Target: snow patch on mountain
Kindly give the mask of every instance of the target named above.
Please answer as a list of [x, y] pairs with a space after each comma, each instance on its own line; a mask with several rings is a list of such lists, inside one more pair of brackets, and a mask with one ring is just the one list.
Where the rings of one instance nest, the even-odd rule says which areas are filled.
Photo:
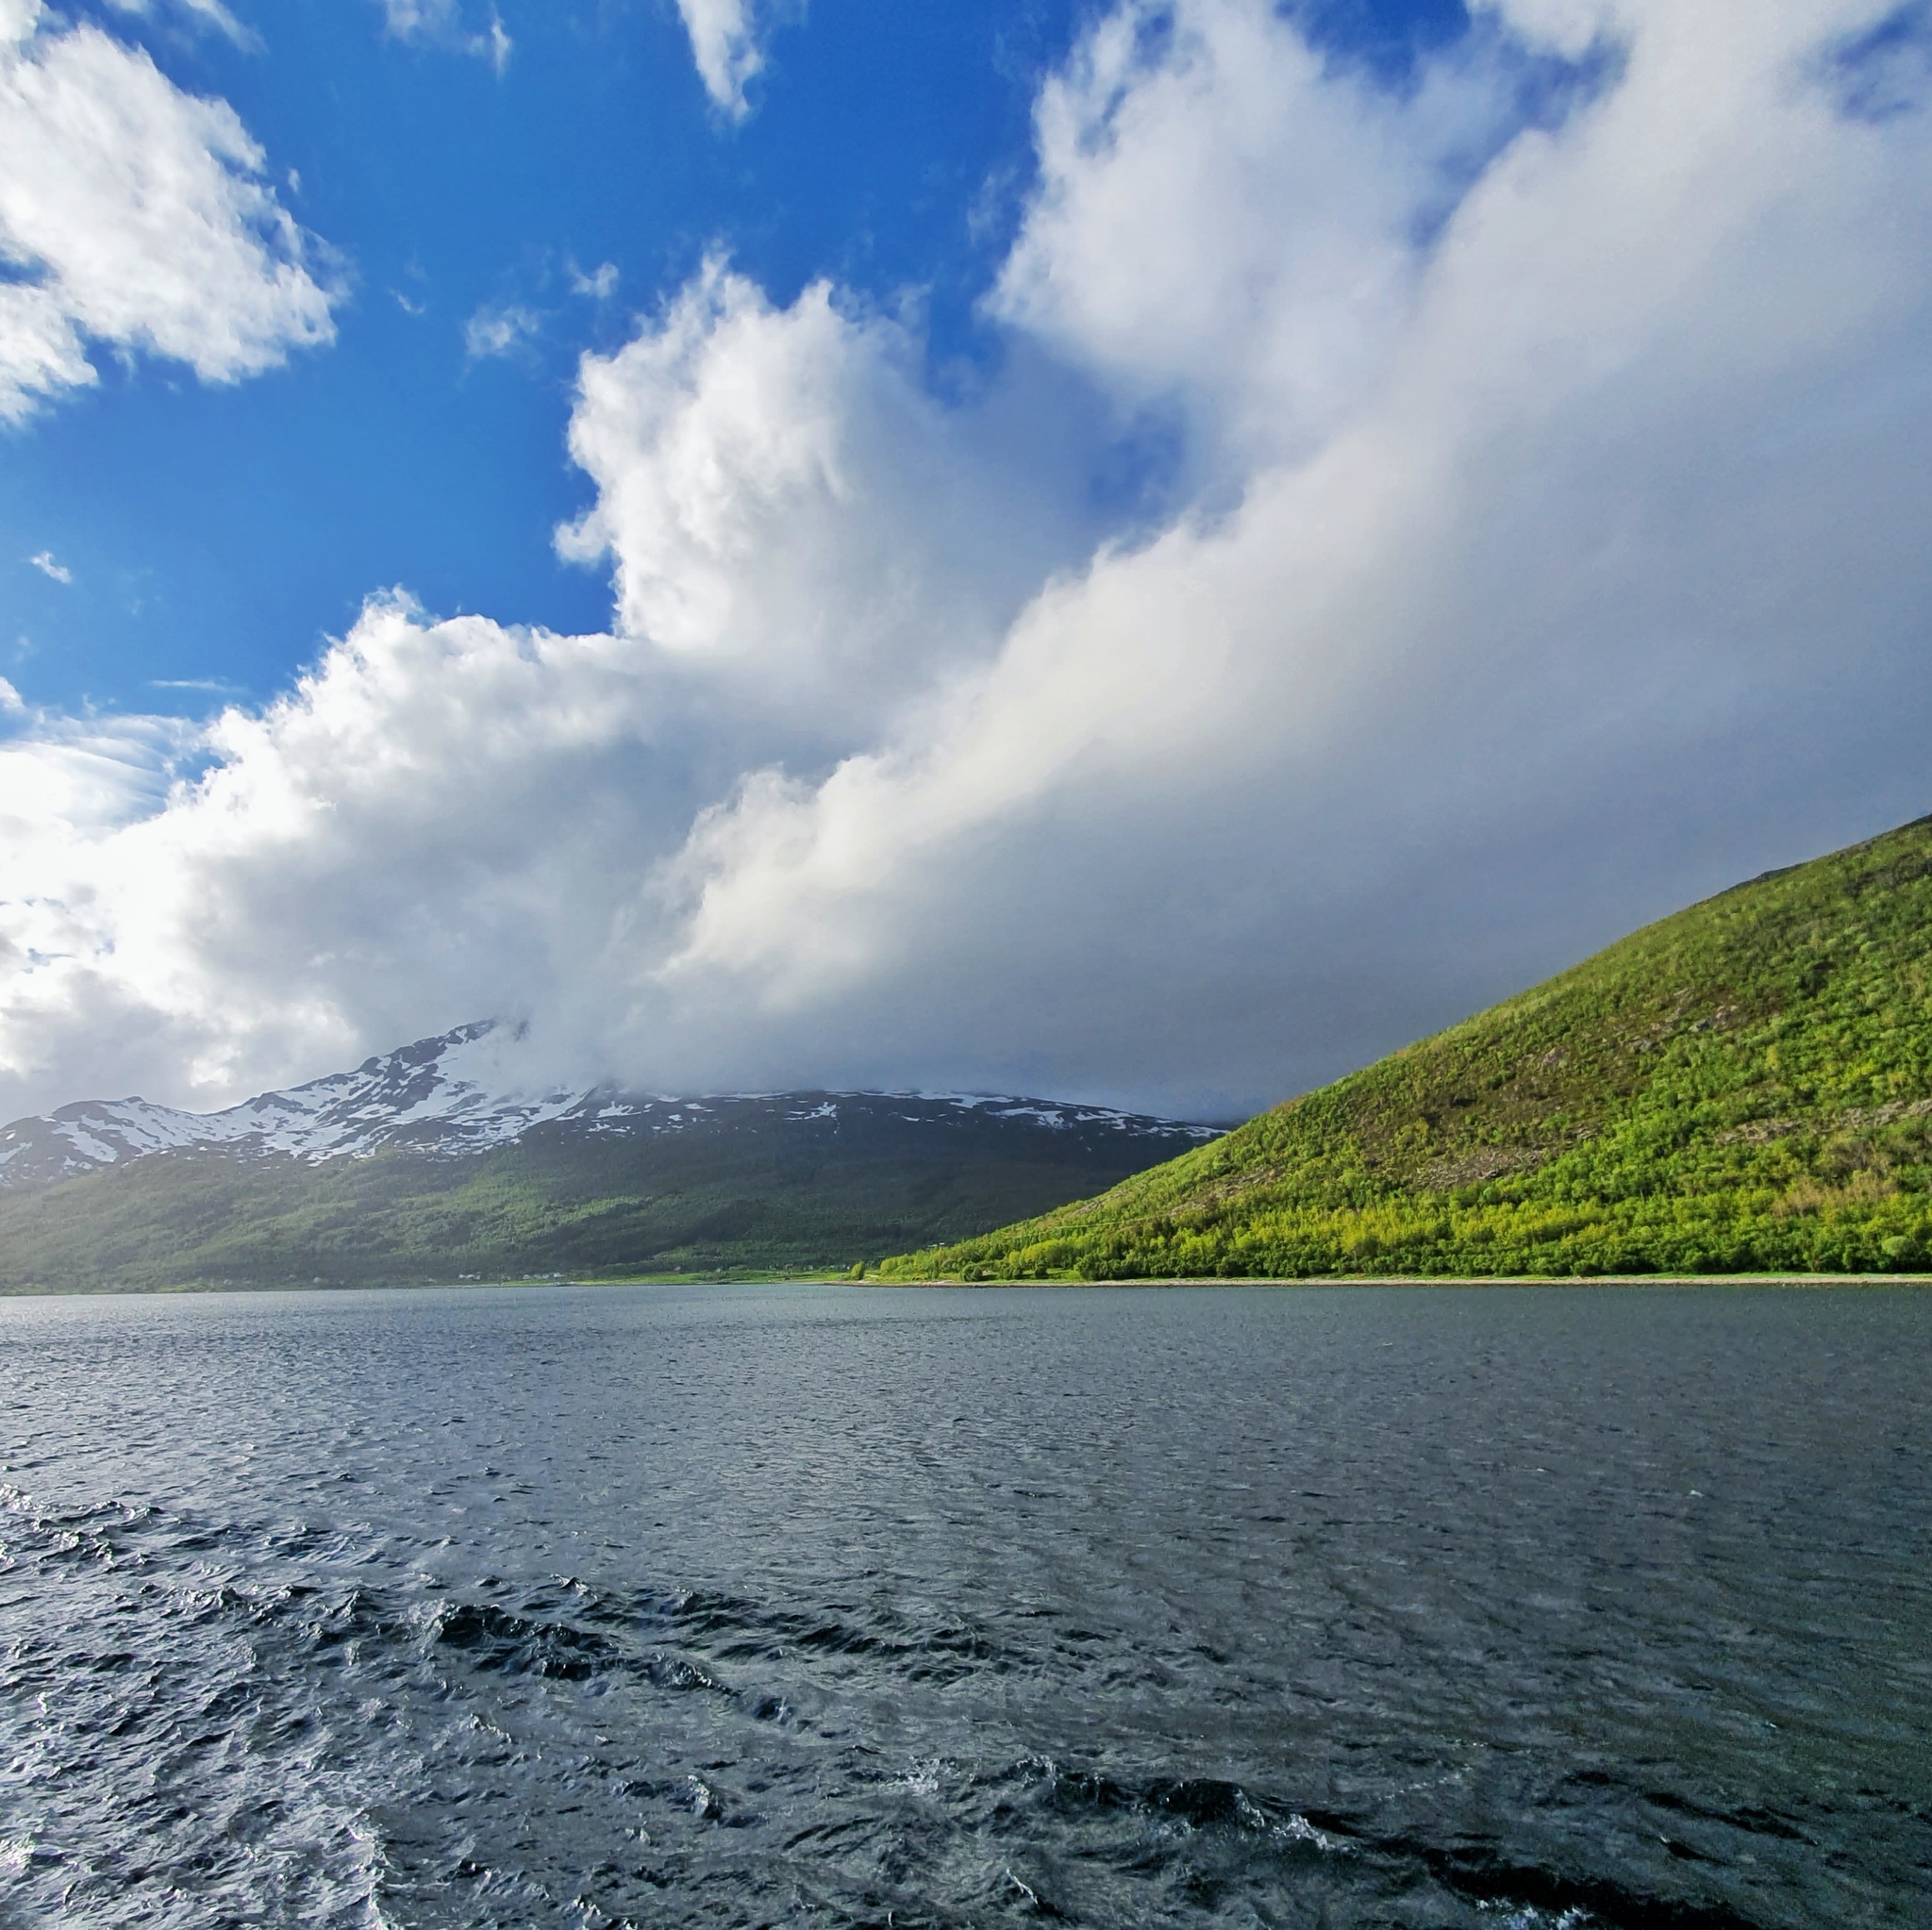
[[858, 1128], [883, 1112], [916, 1125], [985, 1119], [1049, 1129], [1156, 1141], [1174, 1154], [1219, 1135], [1219, 1129], [1091, 1106], [1001, 1095], [953, 1093], [739, 1093], [697, 1099], [625, 1093], [608, 1084], [529, 1092], [519, 1080], [522, 1026], [484, 1020], [369, 1059], [353, 1072], [335, 1073], [287, 1090], [264, 1093], [223, 1111], [199, 1115], [138, 1099], [81, 1102], [0, 1128], [0, 1190], [36, 1186], [167, 1152], [219, 1151], [239, 1157], [288, 1156], [312, 1162], [398, 1148], [431, 1156], [467, 1156], [515, 1142], [540, 1124], [597, 1136], [805, 1125], [835, 1130], [846, 1120]]

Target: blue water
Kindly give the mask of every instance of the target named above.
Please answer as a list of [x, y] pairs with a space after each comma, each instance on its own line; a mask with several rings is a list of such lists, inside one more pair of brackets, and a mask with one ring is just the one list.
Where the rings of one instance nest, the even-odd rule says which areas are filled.
[[1932, 1905], [1932, 1292], [1908, 1289], [493, 1289], [0, 1302], [0, 1922], [9, 1925], [1925, 1925]]

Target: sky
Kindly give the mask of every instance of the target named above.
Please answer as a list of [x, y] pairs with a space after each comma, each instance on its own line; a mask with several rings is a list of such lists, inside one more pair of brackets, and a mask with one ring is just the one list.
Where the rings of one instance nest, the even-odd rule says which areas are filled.
[[128, 1092], [204, 1110], [488, 1015], [523, 1022], [525, 1076], [676, 1091], [870, 1087], [1022, 1091], [1224, 1120], [1273, 1104], [1483, 1007], [1697, 897], [1924, 813], [1932, 707], [1932, 6], [1860, 0], [1259, 1], [507, 0], [0, 0], [0, 1117]]

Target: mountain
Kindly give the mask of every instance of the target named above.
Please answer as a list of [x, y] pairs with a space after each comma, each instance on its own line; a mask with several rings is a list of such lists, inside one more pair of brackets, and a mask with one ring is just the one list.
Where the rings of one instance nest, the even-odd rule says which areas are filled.
[[520, 1030], [485, 1021], [370, 1058], [354, 1072], [333, 1074], [294, 1089], [263, 1094], [223, 1111], [201, 1115], [132, 1099], [78, 1103], [0, 1128], [0, 1190], [39, 1186], [161, 1152], [219, 1150], [246, 1159], [280, 1154], [309, 1161], [404, 1146], [423, 1153], [461, 1154], [512, 1142], [534, 1124], [563, 1117], [594, 1122], [607, 1094], [558, 1090], [532, 1097], [504, 1087], [503, 1044], [519, 1039]]
[[1932, 1271], [1932, 818], [1826, 857], [1759, 877], [1646, 928], [1544, 984], [1088, 1200], [980, 1237], [891, 1260], [874, 1272], [881, 1278], [1108, 1278], [1217, 1276], [1584, 1275], [1607, 1273]]
[[805, 1092], [670, 1098], [600, 1087], [528, 1090], [519, 1076], [518, 1029], [483, 1022], [369, 1059], [358, 1068], [206, 1115], [131, 1099], [74, 1104], [0, 1129], [0, 1289], [350, 1283], [558, 1273], [837, 1268], [923, 1240], [954, 1239], [1092, 1191], [1213, 1136], [1217, 1129], [1074, 1104], [993, 1095]]

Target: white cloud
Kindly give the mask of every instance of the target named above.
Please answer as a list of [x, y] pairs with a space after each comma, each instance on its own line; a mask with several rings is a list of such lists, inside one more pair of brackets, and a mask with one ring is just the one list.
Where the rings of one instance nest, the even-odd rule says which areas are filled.
[[[1111, 377], [1146, 372], [1209, 387], [1209, 415], [1257, 409], [1288, 453], [1241, 475], [1238, 514], [1174, 529], [1045, 593], [1015, 626], [998, 661], [940, 708], [811, 782], [767, 772], [701, 824], [670, 876], [691, 917], [663, 983], [724, 1013], [778, 1013], [835, 1055], [877, 1050], [891, 1010], [904, 1045], [980, 1063], [1039, 1056], [1067, 1078], [1237, 1091], [1258, 1052], [1277, 1090], [1341, 1067], [1749, 865], [1907, 813], [1918, 801], [1909, 734], [1926, 720], [1917, 633], [1932, 585], [1910, 531], [1926, 511], [1924, 403], [1904, 374], [1932, 331], [1924, 126], [1855, 127], [1791, 82], [1809, 50], [1860, 9], [1641, 9], [1564, 38], [1576, 47], [1621, 24], [1628, 39], [1623, 80], [1558, 134], [1525, 133], [1488, 169], [1437, 241], [1385, 268], [1392, 225], [1352, 176], [1341, 193], [1364, 272], [1307, 280], [1292, 272], [1299, 235], [1330, 220], [1329, 171], [1280, 163], [1274, 191], [1162, 198], [1155, 183], [1269, 176], [1278, 162], [1243, 96], [1269, 63], [1290, 106], [1309, 72], [1289, 27], [1257, 7], [1187, 6], [1163, 54], [1107, 87], [1108, 128], [1063, 124], [1106, 50], [1091, 47], [1042, 103], [1043, 187], [1002, 285], [1002, 302]], [[1313, 409], [1273, 374], [1278, 331], [1312, 348], [1288, 367], [1325, 377], [1324, 342], [1350, 339], [1366, 288], [1386, 340]], [[1326, 79], [1325, 111], [1363, 124], [1322, 147], [1376, 146], [1391, 110]], [[1257, 290], [1259, 316], [1217, 351], [1227, 304], [1190, 305], [1188, 282]], [[1497, 984], [1493, 891], [1508, 904], [1507, 977]], [[1092, 987], [1106, 958], [1126, 981], [1120, 1002]], [[1574, 841], [1557, 876], [1544, 874], [1557, 828]], [[1654, 837], [1636, 880], [1602, 889]], [[1301, 134], [1285, 112], [1273, 138], [1291, 154]], [[1418, 960], [1431, 938], [1463, 957]]]
[[478, 619], [425, 624], [404, 601], [379, 601], [291, 694], [259, 714], [231, 708], [203, 729], [151, 722], [49, 724], [0, 750], [0, 840], [12, 854], [0, 917], [14, 971], [1, 1053], [17, 1069], [80, 1063], [114, 1086], [220, 1090], [230, 1073], [352, 1042], [361, 1023], [409, 1029], [422, 1014], [416, 981], [457, 972], [458, 1000], [494, 1009], [583, 948], [593, 902], [624, 889], [608, 859], [611, 842], [658, 838], [648, 780], [633, 788], [622, 768], [652, 717], [652, 690], [626, 649], [610, 638], [565, 639], [510, 631]]
[[475, 30], [466, 26], [461, 0], [378, 0], [384, 15], [386, 32], [396, 41], [457, 50], [489, 61], [500, 79], [507, 71], [515, 46], [492, 7], [487, 26]]
[[677, 0], [678, 9], [687, 29], [698, 73], [714, 104], [733, 120], [743, 120], [749, 108], [744, 88], [765, 66], [750, 0]]
[[594, 507], [558, 537], [562, 554], [583, 562], [615, 561], [619, 627], [675, 657], [701, 660], [748, 706], [784, 706], [795, 721], [876, 720], [940, 665], [987, 656], [1059, 539], [1054, 510], [922, 391], [917, 338], [892, 318], [841, 313], [827, 284], [809, 286], [790, 309], [775, 310], [753, 284], [712, 259], [655, 324], [613, 357], [586, 356], [570, 432], [571, 453], [599, 488]]
[[72, 571], [58, 561], [49, 550], [43, 550], [27, 558], [30, 564], [51, 579], [63, 585], [71, 584], [73, 580]]
[[542, 318], [526, 306], [516, 303], [485, 304], [469, 318], [464, 326], [465, 353], [470, 360], [511, 358], [528, 349], [542, 330]]
[[[0, 977], [0, 1058], [23, 1090], [64, 1090], [91, 1080], [203, 1098], [294, 1074], [370, 1038], [441, 1029], [446, 1011], [529, 1010], [549, 1046], [590, 1074], [610, 1052], [643, 1065], [621, 1012], [658, 1000], [644, 969], [676, 941], [657, 871], [740, 771], [774, 761], [824, 768], [951, 666], [986, 657], [1065, 537], [1065, 522], [1024, 482], [992, 473], [986, 452], [917, 390], [914, 340], [892, 321], [841, 317], [821, 287], [783, 311], [715, 263], [624, 352], [586, 361], [573, 439], [608, 489], [602, 511], [567, 539], [582, 552], [617, 554], [625, 621], [610, 635], [572, 639], [511, 630], [475, 617], [435, 623], [399, 596], [378, 600], [297, 690], [258, 716], [239, 707], [166, 741], [165, 762], [126, 784], [127, 807], [76, 809], [42, 774], [72, 765], [71, 728], [55, 720], [0, 750], [0, 796], [22, 799], [0, 887], [0, 940], [12, 943]], [[774, 445], [759, 421], [764, 411], [791, 424]]]
[[333, 340], [332, 291], [311, 272], [315, 244], [296, 226], [261, 177], [263, 156], [229, 106], [179, 92], [145, 56], [88, 25], [54, 30], [35, 0], [9, 0], [0, 19], [0, 257], [25, 278], [0, 283], [0, 419], [20, 421], [44, 397], [95, 382], [88, 343], [182, 361], [205, 381], [229, 382], [280, 364], [291, 349]]
[[607, 261], [588, 275], [572, 263], [568, 271], [573, 292], [582, 297], [601, 302], [609, 300], [615, 293], [620, 278], [620, 271], [615, 263]]
[[1424, 258], [1416, 232], [1444, 207], [1447, 169], [1503, 117], [1506, 75], [1473, 64], [1431, 69], [1417, 95], [1401, 99], [1329, 64], [1270, 9], [1244, 0], [1189, 0], [1175, 8], [1131, 0], [1103, 21], [1043, 89], [1035, 112], [1041, 176], [1023, 231], [999, 277], [991, 310], [1101, 376], [1129, 408], [1175, 401], [1241, 446], [1200, 449], [1202, 460], [1240, 467], [1306, 450], [1330, 429], [1384, 366], [1408, 316]]
[[[16, 716], [0, 767], [0, 1058], [13, 1106], [142, 1084], [166, 1099], [225, 1099], [489, 1010], [525, 1012], [555, 1060], [665, 1088], [921, 1082], [1031, 1088], [1211, 1110], [1272, 1099], [1537, 975], [1694, 893], [1923, 810], [1931, 405], [1920, 374], [1932, 330], [1932, 139], [1920, 110], [1867, 114], [1821, 76], [1878, 14], [1860, 5], [1509, 4], [1496, 34], [1605, 56], [1597, 96], [1499, 143], [1481, 49], [1394, 101], [1318, 62], [1261, 0], [1188, 0], [1169, 31], [1110, 53], [1111, 17], [1041, 102], [1041, 180], [996, 297], [1013, 352], [1000, 381], [944, 404], [927, 391], [916, 326], [811, 287], [786, 308], [716, 261], [615, 356], [585, 358], [570, 436], [597, 498], [561, 545], [615, 569], [612, 633], [564, 639], [378, 602], [286, 699], [199, 725]], [[1081, 473], [1080, 384], [1176, 414], [1189, 497], [1160, 529], [1098, 541]]]
[[253, 32], [242, 24], [220, 0], [179, 0], [185, 9], [196, 18], [207, 22], [239, 46], [249, 48], [258, 44]]
[[[219, 0], [174, 0], [174, 4], [194, 24], [210, 27], [222, 34], [237, 46], [249, 51], [258, 51], [260, 43], [258, 37], [248, 28]], [[108, 0], [115, 10], [126, 16], [150, 17], [156, 10], [154, 0]]]
[[80, 333], [58, 292], [47, 288], [17, 283], [0, 283], [0, 421], [17, 421], [32, 411], [38, 398], [64, 389], [92, 385], [98, 378], [85, 353]]

